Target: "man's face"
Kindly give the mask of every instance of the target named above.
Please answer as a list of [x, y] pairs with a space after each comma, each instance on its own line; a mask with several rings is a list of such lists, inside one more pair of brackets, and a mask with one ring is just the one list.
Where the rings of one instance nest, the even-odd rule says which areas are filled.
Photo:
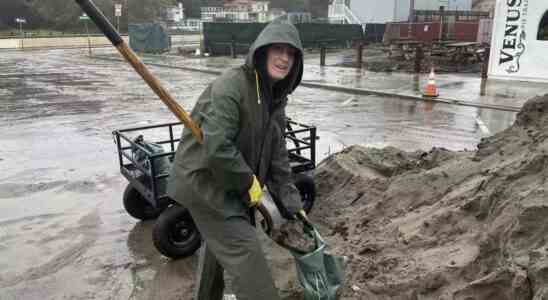
[[297, 50], [291, 46], [287, 44], [273, 44], [268, 47], [267, 52], [267, 69], [269, 77], [275, 82], [284, 79], [288, 75], [292, 68], [295, 60], [295, 55]]

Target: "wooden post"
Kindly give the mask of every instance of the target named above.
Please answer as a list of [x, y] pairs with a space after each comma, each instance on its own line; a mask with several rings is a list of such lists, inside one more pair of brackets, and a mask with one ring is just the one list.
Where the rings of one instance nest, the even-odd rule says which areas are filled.
[[480, 87], [480, 96], [485, 96], [486, 94], [487, 77], [483, 78], [482, 76]]
[[488, 71], [490, 55], [490, 47], [487, 47], [483, 50], [485, 51], [483, 57], [481, 73], [481, 78], [486, 79], [488, 78]]
[[419, 44], [415, 49], [415, 59], [414, 72], [416, 73], [420, 73], [422, 69], [422, 61], [424, 58], [424, 53], [422, 47], [423, 46]]
[[326, 48], [324, 44], [321, 44], [320, 47], [320, 66], [325, 66], [326, 50]]
[[21, 43], [20, 42], [21, 46], [22, 51], [24, 48], [24, 33], [22, 29], [22, 21], [20, 21], [19, 24], [20, 29]]
[[89, 30], [87, 23], [87, 20], [84, 20], [85, 27], [87, 36], [88, 46], [89, 55], [90, 57], [92, 56], [91, 43], [90, 37]]
[[362, 64], [363, 48], [363, 42], [359, 42], [358, 44], [357, 51], [357, 68], [362, 68]]
[[236, 46], [234, 38], [231, 41], [231, 47], [230, 45], [231, 50], [231, 54], [232, 58], [236, 58]]

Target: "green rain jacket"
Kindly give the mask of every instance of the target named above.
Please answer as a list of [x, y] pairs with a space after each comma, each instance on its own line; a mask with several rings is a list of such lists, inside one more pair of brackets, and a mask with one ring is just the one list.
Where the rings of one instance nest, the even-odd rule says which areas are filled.
[[[293, 25], [283, 22], [273, 22], [264, 29], [251, 47], [244, 65], [229, 70], [212, 82], [200, 96], [191, 114], [191, 118], [203, 129], [204, 143], [200, 145], [188, 129], [184, 129], [171, 171], [168, 187], [168, 193], [171, 198], [187, 207], [200, 207], [194, 211], [210, 215], [201, 217], [215, 218], [237, 216], [247, 216], [248, 190], [252, 183], [252, 178], [255, 174], [261, 183], [266, 185], [283, 214], [287, 215], [286, 208], [295, 213], [302, 206], [299, 193], [292, 181], [284, 135], [286, 123], [285, 109], [287, 102], [287, 97], [300, 83], [303, 71], [303, 51], [298, 32]], [[255, 60], [260, 48], [274, 43], [286, 43], [298, 49], [292, 69], [286, 78], [276, 83], [272, 89], [262, 77], [257, 85], [257, 69]]]

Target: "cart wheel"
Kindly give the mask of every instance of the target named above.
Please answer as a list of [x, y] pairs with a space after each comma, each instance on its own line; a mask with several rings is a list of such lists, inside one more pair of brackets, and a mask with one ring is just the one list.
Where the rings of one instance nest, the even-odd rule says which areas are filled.
[[298, 174], [295, 181], [295, 185], [300, 193], [304, 211], [308, 214], [311, 210], [313, 206], [315, 199], [315, 185], [314, 181], [312, 177], [305, 174]]
[[179, 205], [172, 205], [165, 210], [160, 216], [156, 222], [153, 229], [153, 241], [156, 248], [160, 253], [167, 257], [175, 259], [187, 257], [194, 254], [201, 244], [201, 236], [193, 221], [191, 216], [187, 209]]
[[123, 197], [123, 201], [124, 207], [128, 214], [137, 219], [142, 220], [147, 220], [157, 218], [165, 208], [161, 206], [154, 207], [140, 194], [138, 190], [134, 188], [131, 184], [128, 184], [124, 192]]

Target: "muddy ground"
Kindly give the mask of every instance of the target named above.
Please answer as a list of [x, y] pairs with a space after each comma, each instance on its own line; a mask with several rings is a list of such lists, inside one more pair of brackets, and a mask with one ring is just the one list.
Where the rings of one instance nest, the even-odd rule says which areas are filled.
[[[396, 72], [415, 73], [415, 69], [414, 54], [409, 54], [405, 57], [401, 54], [390, 55], [389, 46], [378, 43], [365, 46], [362, 51], [362, 69], [374, 72]], [[481, 71], [481, 63], [478, 59], [472, 58], [458, 62], [453, 61], [450, 55], [440, 56], [430, 56], [426, 46], [424, 57], [421, 63], [420, 73], [429, 73], [433, 65], [438, 73], [450, 73], [454, 74], [458, 73], [475, 74], [479, 75]], [[353, 68], [358, 67], [357, 58], [357, 48], [335, 48], [326, 50], [327, 57], [334, 54], [340, 55], [340, 59], [334, 63], [326, 59], [326, 65]], [[176, 56], [182, 56], [191, 59], [196, 58], [195, 49], [189, 48], [183, 50], [175, 47], [169, 54]], [[320, 53], [319, 49], [305, 49], [305, 56], [308, 61], [316, 60], [317, 65], [320, 61]]]
[[[195, 257], [174, 261], [161, 256], [151, 245], [151, 222], [138, 222], [127, 215], [122, 206], [121, 196], [127, 183], [119, 172], [116, 151], [111, 132], [116, 129], [175, 121], [176, 120], [127, 65], [114, 62], [87, 58], [85, 50], [53, 50], [47, 51], [2, 52], [0, 59], [0, 129], [1, 135], [0, 164], [0, 299], [189, 299], [194, 279]], [[393, 146], [403, 149], [428, 151], [435, 145], [453, 150], [474, 149], [486, 132], [477, 124], [480, 117], [493, 132], [501, 131], [515, 118], [513, 113], [450, 105], [408, 101], [372, 96], [357, 96], [300, 87], [292, 97], [287, 114], [297, 121], [318, 126], [318, 161], [353, 144], [378, 147]], [[186, 109], [191, 109], [196, 97], [215, 76], [155, 67], [153, 71]], [[279, 287], [289, 296], [295, 291], [293, 264], [287, 253], [265, 239], [265, 248]], [[312, 215], [320, 218], [324, 212], [321, 203]], [[346, 245], [335, 238], [333, 244]], [[344, 71], [337, 71], [336, 75], [345, 76]], [[352, 278], [349, 282], [363, 285]]]
[[315, 178], [319, 189], [319, 204], [313, 214], [313, 220], [322, 225], [333, 252], [350, 257], [346, 285], [342, 293], [344, 299], [384, 299], [503, 300], [548, 299], [548, 242], [546, 238], [548, 205], [548, 101], [547, 95], [527, 101], [512, 127], [479, 142], [477, 151], [451, 151], [441, 148], [434, 148], [428, 151], [407, 152], [391, 147], [381, 149], [352, 146], [324, 160], [317, 170]]
[[[389, 47], [381, 44], [372, 44], [363, 48], [362, 59], [362, 68], [374, 72], [398, 72], [415, 73], [415, 68], [414, 53], [405, 57], [401, 54], [390, 55]], [[481, 67], [481, 63], [477, 60], [463, 61], [456, 63], [449, 55], [443, 56], [431, 56], [426, 52], [421, 62], [420, 73], [429, 73], [433, 65], [437, 73], [450, 73], [455, 74], [459, 73], [476, 74], [480, 75]], [[358, 66], [357, 61], [357, 50], [345, 50], [346, 54], [343, 61], [335, 65], [347, 67], [354, 67]]]

